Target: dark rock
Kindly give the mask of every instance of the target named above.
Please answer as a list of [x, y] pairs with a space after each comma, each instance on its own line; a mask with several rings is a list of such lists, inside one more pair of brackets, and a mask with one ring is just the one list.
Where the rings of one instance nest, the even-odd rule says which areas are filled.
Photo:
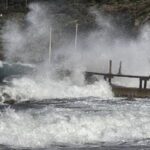
[[12, 105], [16, 103], [16, 101], [12, 99], [10, 100], [8, 100], [4, 101], [4, 104], [7, 104]]

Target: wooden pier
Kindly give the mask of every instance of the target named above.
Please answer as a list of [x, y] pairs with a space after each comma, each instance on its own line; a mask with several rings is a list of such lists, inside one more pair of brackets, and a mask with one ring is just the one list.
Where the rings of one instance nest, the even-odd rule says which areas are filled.
[[[150, 99], [150, 88], [147, 87], [147, 84], [150, 79], [150, 76], [146, 76], [132, 75], [122, 74], [122, 62], [120, 62], [119, 70], [117, 74], [112, 73], [112, 62], [110, 59], [109, 64], [109, 72], [107, 73], [90, 72], [89, 71], [85, 72], [85, 76], [88, 82], [88, 79], [90, 82], [90, 78], [94, 75], [103, 76], [106, 81], [108, 81], [111, 86], [115, 96], [124, 97], [135, 97], [144, 98], [149, 97]], [[123, 78], [127, 78], [138, 79], [139, 81], [139, 87], [135, 88], [129, 87], [119, 86], [112, 84], [112, 79], [116, 77]]]

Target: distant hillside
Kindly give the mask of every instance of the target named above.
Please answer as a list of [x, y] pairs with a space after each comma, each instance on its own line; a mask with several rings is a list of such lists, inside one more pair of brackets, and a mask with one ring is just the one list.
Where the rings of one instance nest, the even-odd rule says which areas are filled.
[[[95, 27], [93, 23], [94, 19], [89, 13], [89, 8], [94, 7], [95, 7], [100, 11], [106, 14], [114, 16], [121, 16], [116, 22], [121, 25], [122, 24], [129, 24], [131, 25], [127, 25], [127, 28], [137, 27], [143, 24], [144, 24], [150, 20], [150, 0], [54, 0], [4, 0], [0, 0], [0, 13], [3, 13], [6, 18], [13, 13], [25, 13], [28, 11], [27, 6], [29, 3], [34, 2], [47, 2], [52, 4], [55, 5], [54, 9], [53, 9], [55, 14], [56, 13], [58, 18], [62, 14], [67, 16], [71, 19], [67, 21], [69, 22], [73, 22], [71, 21], [76, 20], [81, 23], [81, 28], [83, 27], [82, 24], [88, 26], [87, 28], [91, 28]], [[123, 23], [120, 18], [124, 19]], [[0, 20], [1, 22], [1, 18], [0, 16]], [[65, 17], [64, 20], [66, 21]]]
[[137, 26], [141, 25], [149, 21], [150, 21], [150, 0], [113, 0], [108, 3], [102, 5], [103, 10], [109, 13], [113, 13], [117, 12], [128, 13], [134, 18], [134, 25]]

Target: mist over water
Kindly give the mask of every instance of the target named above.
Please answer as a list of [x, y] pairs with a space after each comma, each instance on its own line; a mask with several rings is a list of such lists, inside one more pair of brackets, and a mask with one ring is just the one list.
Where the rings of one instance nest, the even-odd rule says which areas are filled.
[[[125, 37], [125, 31], [120, 31], [114, 23], [112, 17], [107, 17], [102, 14], [98, 11], [92, 8], [89, 12], [96, 17], [96, 22], [99, 26], [98, 30], [91, 32], [89, 32], [88, 36], [84, 37], [80, 33], [80, 23], [79, 25], [78, 38], [78, 42], [77, 49], [75, 49], [74, 44], [74, 35], [70, 41], [70, 35], [67, 39], [67, 33], [61, 36], [63, 42], [59, 43], [62, 40], [57, 40], [55, 31], [62, 26], [56, 20], [52, 11], [52, 7], [47, 5], [35, 3], [29, 6], [30, 11], [25, 18], [25, 25], [23, 25], [10, 21], [7, 22], [3, 30], [3, 35], [2, 37], [5, 42], [4, 44], [5, 52], [6, 59], [10, 61], [20, 61], [26, 63], [37, 63], [44, 64], [48, 63], [48, 54], [49, 40], [50, 28], [52, 28], [52, 58], [53, 68], [69, 69], [85, 71], [86, 70], [91, 71], [104, 72], [108, 72], [108, 62], [111, 58], [113, 61], [113, 72], [118, 73], [119, 63], [121, 60], [123, 63], [123, 68], [122, 72], [125, 74], [146, 75], [149, 75], [150, 70], [149, 67], [150, 53], [149, 49], [150, 45], [149, 43], [150, 37], [150, 28], [148, 24], [142, 27], [139, 34], [136, 38]], [[40, 72], [44, 72], [49, 69], [45, 67], [43, 71], [43, 65], [41, 65]], [[136, 85], [137, 81], [132, 81], [131, 85]], [[128, 81], [124, 80], [125, 84], [129, 83]], [[75, 24], [73, 24], [74, 28], [74, 32], [75, 34]]]
[[5, 57], [9, 60], [16, 60], [26, 62], [39, 61], [39, 62], [44, 59], [48, 59], [47, 57], [48, 49], [49, 35], [49, 31], [51, 24], [50, 19], [49, 21], [50, 16], [48, 17], [46, 13], [46, 7], [43, 6], [39, 4], [33, 4], [29, 6], [30, 11], [29, 12], [25, 17], [25, 21], [24, 21], [26, 25], [22, 26], [22, 24], [17, 22], [8, 21], [4, 27], [3, 38], [6, 43], [5, 45], [4, 43], [5, 53]]
[[[62, 26], [56, 20], [53, 13], [54, 8], [50, 5], [46, 5], [41, 3], [34, 3], [29, 6], [29, 11], [25, 18], [24, 23], [20, 23], [11, 21], [7, 21], [5, 26], [3, 28], [3, 33], [2, 37], [4, 41], [5, 57], [10, 62], [18, 61], [23, 63], [32, 64], [36, 64], [37, 73], [20, 79], [15, 79], [11, 81], [12, 87], [6, 86], [6, 89], [1, 91], [9, 92], [14, 97], [21, 96], [23, 99], [28, 98], [47, 98], [74, 97], [75, 95], [78, 97], [86, 96], [105, 97], [112, 97], [111, 89], [103, 79], [93, 85], [86, 85], [83, 72], [85, 71], [108, 72], [108, 62], [111, 58], [113, 62], [113, 73], [118, 73], [119, 63], [121, 60], [123, 63], [122, 73], [126, 74], [141, 75], [149, 75], [150, 70], [149, 65], [149, 52], [150, 28], [148, 24], [142, 27], [138, 36], [133, 38], [133, 37], [126, 38], [124, 31], [120, 31], [114, 23], [112, 18], [104, 15], [92, 7], [89, 11], [96, 18], [96, 22], [99, 27], [96, 31], [90, 31], [87, 36], [83, 38], [82, 33], [80, 30], [80, 23], [79, 27], [77, 45], [77, 49], [75, 49], [74, 41], [75, 27], [75, 23], [71, 26], [74, 26], [74, 33], [71, 40], [69, 34], [62, 35], [63, 40], [58, 40], [56, 37], [56, 30]], [[132, 86], [138, 86], [139, 81], [135, 80], [130, 81], [129, 79], [113, 79], [113, 82], [119, 85]], [[51, 65], [49, 65], [49, 59], [48, 55], [49, 51], [49, 44], [50, 28], [52, 28], [52, 42]], [[72, 70], [72, 74], [70, 77], [60, 78], [58, 74], [62, 70]], [[42, 88], [44, 92], [39, 92]], [[56, 94], [58, 90], [60, 94]]]
[[[55, 25], [54, 22], [55, 18], [54, 18], [50, 8], [43, 4], [34, 3], [29, 6], [30, 11], [25, 18], [25, 25], [24, 25], [9, 21], [6, 24], [3, 29], [3, 35], [2, 37], [5, 42], [4, 44], [6, 60], [11, 62], [15, 61], [19, 61], [23, 63], [29, 63], [38, 65], [36, 68], [37, 72], [32, 75], [25, 77], [21, 79], [15, 79], [11, 81], [12, 87], [7, 86], [2, 88], [2, 93], [9, 93], [15, 100], [18, 96], [20, 100], [21, 99], [36, 98], [34, 99], [51, 98], [76, 97], [86, 97], [90, 96], [97, 97], [112, 97], [113, 95], [110, 87], [105, 81], [101, 80], [92, 85], [86, 85], [83, 72], [88, 69], [88, 59], [86, 59], [86, 53], [90, 53], [87, 48], [82, 46], [82, 41], [79, 34], [78, 38], [78, 42], [77, 49], [75, 49], [74, 40], [74, 34], [70, 43], [69, 42], [70, 40], [64, 35], [64, 43], [62, 43], [60, 47], [55, 48], [56, 46], [52, 47], [51, 62], [49, 66], [49, 59], [48, 55], [49, 51], [49, 44], [50, 28], [52, 28], [52, 44], [57, 46], [57, 41], [55, 41], [55, 31], [59, 25]], [[71, 76], [62, 78], [57, 74], [63, 70], [72, 70]], [[83, 45], [86, 45], [86, 40], [87, 39], [83, 40]], [[87, 49], [85, 51], [81, 49]], [[39, 92], [42, 90], [44, 92]], [[75, 23], [73, 26], [75, 27]]]
[[[145, 25], [141, 30], [139, 34], [136, 38], [126, 38], [124, 31], [120, 31], [114, 24], [112, 18], [104, 16], [99, 12], [92, 9], [88, 11], [96, 17], [96, 23], [100, 26], [96, 31], [90, 32], [88, 36], [83, 38], [80, 37], [80, 26], [79, 24], [78, 43], [76, 51], [74, 45], [74, 34], [72, 37], [72, 40], [67, 39], [66, 35], [62, 36], [62, 38], [65, 38], [64, 43], [61, 43], [60, 47], [54, 48], [57, 46], [54, 46], [52, 54], [53, 60], [62, 59], [62, 64], [68, 67], [80, 66], [80, 68], [96, 70], [97, 71], [107, 71], [107, 64], [109, 59], [113, 60], [115, 66], [117, 66], [119, 61], [123, 61], [125, 66], [123, 71], [126, 73], [149, 74], [149, 47], [150, 29], [149, 25]], [[25, 26], [11, 21], [8, 21], [4, 27], [2, 39], [4, 40], [5, 55], [8, 60], [16, 60], [24, 62], [33, 63], [38, 62], [42, 63], [48, 60], [48, 53], [49, 39], [50, 27], [53, 30], [52, 37], [53, 46], [54, 45], [57, 45], [58, 41], [54, 41], [56, 36], [55, 31], [60, 24], [56, 24], [55, 18], [50, 6], [36, 3], [29, 6], [30, 11], [28, 13], [25, 18]], [[114, 66], [114, 73], [119, 69]], [[74, 28], [74, 33], [75, 35], [75, 24], [73, 24]]]

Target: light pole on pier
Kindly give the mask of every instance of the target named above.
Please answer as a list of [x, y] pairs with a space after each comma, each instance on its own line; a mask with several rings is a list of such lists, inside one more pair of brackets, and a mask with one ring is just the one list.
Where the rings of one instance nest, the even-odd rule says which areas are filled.
[[76, 24], [76, 28], [75, 37], [75, 49], [77, 49], [77, 44], [78, 40], [77, 42], [78, 38], [78, 26], [80, 25]]
[[51, 58], [52, 46], [52, 28], [50, 28], [49, 43], [49, 64], [51, 64]]

